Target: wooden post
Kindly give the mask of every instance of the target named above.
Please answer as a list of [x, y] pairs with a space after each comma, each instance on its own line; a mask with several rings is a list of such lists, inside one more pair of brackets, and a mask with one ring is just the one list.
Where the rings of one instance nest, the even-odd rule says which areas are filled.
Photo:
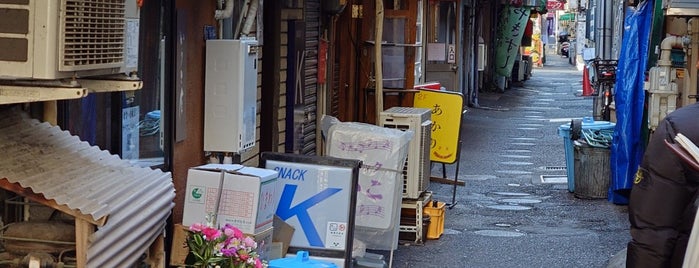
[[149, 248], [148, 253], [148, 259], [147, 264], [148, 262], [149, 267], [158, 268], [165, 268], [165, 256], [164, 235], [160, 234], [152, 244]]
[[376, 5], [375, 28], [375, 47], [375, 88], [376, 110], [376, 117], [375, 124], [379, 125], [380, 121], [380, 113], [383, 112], [383, 88], [382, 59], [382, 43], [384, 12], [383, 0], [375, 0]]
[[47, 101], [43, 103], [44, 109], [43, 121], [47, 122], [54, 126], [58, 125], [57, 124], [57, 117], [58, 119], [57, 112], [58, 108], [57, 107], [57, 101]]
[[75, 218], [76, 252], [76, 257], [77, 267], [82, 268], [87, 267], [87, 251], [89, 243], [89, 238], [94, 232], [94, 226], [88, 222], [84, 220], [79, 218]]

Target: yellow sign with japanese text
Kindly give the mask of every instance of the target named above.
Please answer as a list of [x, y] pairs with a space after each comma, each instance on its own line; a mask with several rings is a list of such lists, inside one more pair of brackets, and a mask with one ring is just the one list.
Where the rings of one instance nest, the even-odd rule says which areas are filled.
[[436, 162], [451, 164], [457, 160], [459, 147], [459, 137], [462, 115], [464, 110], [463, 103], [463, 95], [458, 92], [435, 90], [421, 90], [415, 94], [413, 106], [417, 108], [427, 108], [431, 110], [431, 119], [432, 123], [430, 160]]

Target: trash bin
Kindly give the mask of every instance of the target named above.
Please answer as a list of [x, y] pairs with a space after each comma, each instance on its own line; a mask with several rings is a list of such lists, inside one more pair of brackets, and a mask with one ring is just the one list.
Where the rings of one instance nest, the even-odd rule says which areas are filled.
[[[563, 139], [565, 151], [566, 168], [568, 188], [569, 192], [574, 192], [575, 188], [574, 167], [574, 153], [573, 140], [578, 139], [580, 135], [571, 131], [571, 123], [561, 125], [558, 129], [558, 133]], [[606, 121], [596, 121], [591, 117], [582, 117], [580, 130], [576, 129], [575, 131], [587, 130], [613, 130], [616, 124]]]
[[608, 190], [611, 178], [610, 161], [610, 148], [593, 147], [576, 141], [574, 144], [574, 172], [575, 176], [574, 187], [575, 189], [574, 196], [583, 199], [602, 199], [607, 198]]

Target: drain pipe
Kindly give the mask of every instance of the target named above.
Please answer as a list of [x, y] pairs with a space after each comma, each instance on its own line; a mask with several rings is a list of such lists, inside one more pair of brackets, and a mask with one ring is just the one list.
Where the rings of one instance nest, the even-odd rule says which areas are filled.
[[649, 94], [648, 109], [648, 125], [650, 130], [654, 131], [658, 126], [660, 121], [666, 116], [677, 108], [677, 97], [679, 93], [678, 86], [675, 81], [674, 73], [672, 69], [671, 52], [672, 48], [678, 46], [683, 46], [684, 42], [690, 39], [677, 36], [667, 36], [661, 43], [661, 49], [660, 58], [657, 62], [657, 66], [649, 69], [649, 79], [647, 83], [647, 90]]
[[242, 29], [238, 35], [239, 36], [240, 34], [247, 35], [250, 33], [253, 24], [256, 18], [258, 10], [259, 2], [259, 0], [252, 0], [249, 7], [248, 8], [244, 23], [242, 25]]
[[226, 0], [224, 9], [217, 9], [215, 12], [215, 19], [217, 20], [221, 20], [226, 19], [231, 17], [233, 12], [233, 0]]
[[682, 46], [689, 41], [686, 37], [673, 36], [669, 36], [664, 39], [661, 43], [661, 51], [660, 58], [657, 63], [659, 67], [668, 67], [672, 65], [671, 60], [671, 51], [673, 47]]

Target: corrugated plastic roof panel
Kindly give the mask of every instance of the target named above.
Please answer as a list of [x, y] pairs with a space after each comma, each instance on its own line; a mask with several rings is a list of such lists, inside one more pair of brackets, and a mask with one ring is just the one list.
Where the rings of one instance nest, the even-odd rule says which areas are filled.
[[14, 109], [0, 109], [0, 151], [3, 155], [0, 159], [0, 177], [43, 196], [48, 200], [53, 200], [59, 205], [64, 205], [96, 220], [107, 216], [107, 222], [97, 229], [89, 239], [87, 267], [127, 267], [134, 263], [141, 255], [164, 230], [166, 222], [174, 205], [175, 192], [170, 173], [134, 166], [118, 157], [80, 140], [66, 131], [54, 126], [31, 119], [25, 114]]

